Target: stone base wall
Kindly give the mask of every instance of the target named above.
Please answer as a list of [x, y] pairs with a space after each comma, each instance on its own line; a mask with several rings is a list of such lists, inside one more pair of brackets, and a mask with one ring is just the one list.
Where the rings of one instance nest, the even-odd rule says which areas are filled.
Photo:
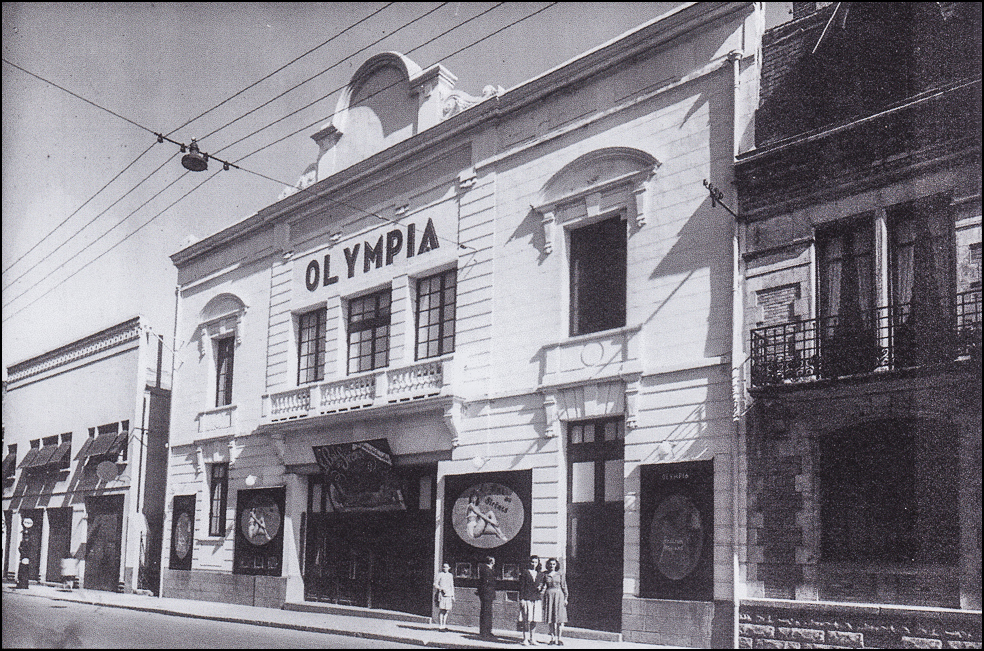
[[237, 575], [218, 572], [174, 570], [164, 569], [162, 597], [189, 599], [274, 608], [281, 608], [286, 600], [286, 578], [280, 577]]
[[955, 649], [982, 648], [982, 615], [980, 611], [964, 611], [925, 609], [907, 609], [903, 607], [856, 606], [839, 604], [756, 601], [741, 601], [739, 609], [739, 648], [769, 649], [792, 648], [948, 648]]
[[[455, 591], [456, 598], [448, 620], [449, 625], [468, 627], [473, 627], [477, 633], [479, 624], [480, 604], [475, 588], [462, 587], [458, 586]], [[518, 617], [518, 593], [514, 591], [506, 591], [498, 590], [493, 607], [493, 629], [516, 630], [516, 624]], [[439, 611], [435, 608], [432, 617], [432, 621], [438, 621]], [[541, 623], [538, 631], [543, 634], [548, 628]]]
[[696, 601], [677, 601], [636, 598], [623, 598], [623, 636], [626, 641], [649, 644], [677, 646], [693, 648], [733, 648], [734, 604], [729, 601], [702, 602]]

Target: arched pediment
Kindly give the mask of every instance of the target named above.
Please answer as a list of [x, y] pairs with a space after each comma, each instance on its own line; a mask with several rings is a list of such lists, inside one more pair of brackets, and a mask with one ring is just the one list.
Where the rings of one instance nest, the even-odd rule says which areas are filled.
[[241, 299], [230, 293], [222, 293], [210, 299], [202, 309], [199, 316], [199, 323], [208, 323], [225, 317], [241, 315], [246, 310], [246, 306]]
[[541, 204], [555, 204], [563, 201], [567, 198], [574, 198], [582, 193], [605, 187], [620, 180], [628, 181], [638, 175], [645, 175], [646, 180], [661, 163], [647, 152], [630, 148], [616, 147], [592, 151], [567, 164], [546, 183], [541, 192]]
[[562, 207], [573, 208], [579, 204], [579, 209], [569, 210], [570, 214], [592, 215], [601, 209], [600, 202], [602, 195], [619, 195], [615, 202], [630, 214], [634, 214], [637, 227], [645, 226], [648, 217], [650, 197], [653, 193], [653, 179], [660, 162], [650, 154], [633, 148], [613, 147], [593, 151], [583, 155], [566, 165], [551, 177], [541, 190], [539, 204], [532, 208], [541, 215], [544, 232], [544, 252], [552, 252], [557, 229], [558, 209]]

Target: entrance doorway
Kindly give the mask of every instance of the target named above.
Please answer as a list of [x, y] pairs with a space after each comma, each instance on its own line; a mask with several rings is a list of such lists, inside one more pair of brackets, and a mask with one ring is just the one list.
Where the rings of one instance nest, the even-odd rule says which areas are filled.
[[49, 508], [47, 512], [49, 527], [49, 538], [46, 580], [50, 582], [61, 582], [61, 560], [71, 556], [71, 542], [72, 508]]
[[[25, 518], [30, 518], [33, 523], [30, 533], [26, 552], [30, 562], [28, 567], [27, 576], [29, 580], [40, 581], [40, 568], [42, 536], [44, 527], [44, 511], [40, 509], [31, 509], [20, 512], [22, 524]], [[20, 561], [19, 555], [16, 561]]]
[[621, 630], [621, 609], [623, 590], [624, 496], [624, 427], [622, 417], [568, 423], [568, 471], [569, 482], [567, 566], [566, 571], [570, 600], [568, 611], [569, 624], [577, 627], [616, 632]]
[[120, 572], [124, 495], [110, 495], [106, 496], [86, 498], [86, 505], [88, 521], [87, 541], [85, 559], [84, 584], [86, 588], [110, 591], [117, 591], [120, 578]]
[[435, 522], [434, 499], [435, 465], [397, 468], [403, 488], [405, 510], [336, 513], [332, 511], [322, 476], [310, 476], [305, 545], [305, 599], [309, 600], [399, 611], [426, 616], [431, 615]]

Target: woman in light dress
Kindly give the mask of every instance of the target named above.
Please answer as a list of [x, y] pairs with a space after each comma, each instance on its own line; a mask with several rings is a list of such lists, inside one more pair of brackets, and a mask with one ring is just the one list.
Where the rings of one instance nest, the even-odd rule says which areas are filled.
[[551, 637], [548, 644], [555, 645], [563, 645], [562, 636], [563, 625], [567, 620], [566, 606], [568, 601], [568, 591], [565, 576], [560, 570], [559, 561], [555, 558], [551, 558], [546, 561], [545, 569], [542, 578], [542, 584], [543, 596], [542, 601], [543, 621], [547, 623]]
[[455, 598], [455, 594], [454, 577], [450, 570], [450, 565], [447, 561], [442, 564], [442, 569], [437, 575], [435, 579], [434, 586], [436, 597], [435, 601], [439, 611], [439, 630], [448, 631], [447, 620]]

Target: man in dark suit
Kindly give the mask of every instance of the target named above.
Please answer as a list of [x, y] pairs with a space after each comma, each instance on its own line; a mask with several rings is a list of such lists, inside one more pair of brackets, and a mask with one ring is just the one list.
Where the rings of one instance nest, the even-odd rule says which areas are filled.
[[479, 580], [478, 587], [478, 594], [480, 601], [479, 635], [483, 639], [488, 640], [495, 639], [492, 630], [493, 606], [496, 593], [496, 580], [494, 572], [495, 560], [493, 556], [487, 556], [484, 563], [479, 564], [478, 569]]

